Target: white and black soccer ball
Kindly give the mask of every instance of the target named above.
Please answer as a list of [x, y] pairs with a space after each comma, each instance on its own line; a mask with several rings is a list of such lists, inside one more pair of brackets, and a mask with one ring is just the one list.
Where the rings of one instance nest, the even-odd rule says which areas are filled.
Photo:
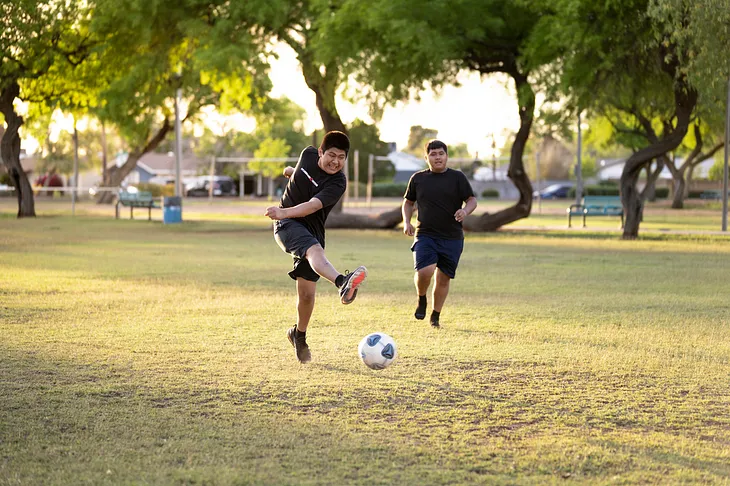
[[372, 369], [379, 370], [386, 368], [394, 362], [397, 356], [397, 349], [395, 341], [389, 335], [382, 333], [372, 333], [363, 338], [358, 347], [358, 352], [361, 359], [365, 365]]

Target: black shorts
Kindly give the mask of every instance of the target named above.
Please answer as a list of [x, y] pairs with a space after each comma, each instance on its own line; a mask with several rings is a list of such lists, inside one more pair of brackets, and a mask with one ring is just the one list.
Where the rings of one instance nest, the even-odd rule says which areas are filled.
[[452, 279], [455, 278], [456, 271], [464, 245], [464, 240], [453, 240], [437, 238], [433, 238], [428, 236], [417, 236], [411, 248], [414, 258], [414, 267], [416, 271], [431, 265], [436, 264], [438, 269]]
[[293, 257], [293, 270], [287, 273], [293, 279], [302, 278], [309, 281], [316, 282], [321, 278], [311, 267], [305, 257], [307, 250], [313, 246], [320, 243], [302, 223], [292, 219], [282, 219], [274, 222], [274, 236], [275, 240], [281, 249]]

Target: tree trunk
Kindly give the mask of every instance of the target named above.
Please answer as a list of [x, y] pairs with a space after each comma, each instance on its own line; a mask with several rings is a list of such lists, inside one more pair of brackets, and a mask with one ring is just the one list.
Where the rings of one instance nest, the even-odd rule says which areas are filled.
[[336, 63], [331, 63], [324, 66], [324, 75], [320, 69], [321, 66], [311, 59], [311, 56], [302, 53], [299, 56], [302, 67], [303, 76], [308, 87], [315, 93], [316, 105], [323, 123], [325, 133], [333, 130], [348, 132], [338, 113], [336, 106], [335, 96], [339, 80], [339, 69]]
[[638, 176], [643, 168], [653, 160], [675, 149], [682, 141], [688, 130], [691, 115], [697, 101], [697, 92], [687, 87], [686, 82], [676, 81], [674, 90], [676, 125], [673, 130], [665, 132], [659, 141], [632, 154], [627, 161], [622, 172], [620, 184], [621, 190], [621, 196], [625, 214], [625, 221], [623, 239], [634, 239], [638, 237], [639, 227], [641, 219], [642, 205], [641, 196], [637, 189]]
[[[120, 167], [113, 167], [108, 169], [106, 173], [106, 178], [103, 182], [103, 186], [108, 187], [120, 187], [125, 178], [135, 169], [140, 158], [145, 154], [153, 150], [160, 145], [170, 131], [172, 127], [170, 120], [166, 118], [158, 131], [146, 144], [143, 148], [132, 151], [129, 155], [126, 162]], [[109, 204], [115, 201], [117, 195], [112, 192], [108, 191], [101, 191], [97, 199], [97, 204]]]
[[471, 215], [464, 220], [463, 226], [465, 230], [485, 232], [494, 231], [507, 224], [529, 216], [531, 211], [533, 189], [523, 165], [523, 156], [524, 150], [534, 118], [535, 95], [527, 79], [527, 75], [521, 73], [515, 64], [508, 68], [506, 72], [514, 79], [518, 100], [520, 127], [515, 137], [511, 151], [508, 176], [520, 192], [520, 198], [515, 205], [493, 214], [485, 213], [479, 216]]
[[365, 229], [392, 229], [402, 222], [402, 215], [401, 208], [399, 207], [373, 216], [348, 213], [343, 212], [339, 213], [331, 212], [328, 217], [326, 224], [326, 228], [342, 228]]
[[686, 189], [686, 184], [685, 179], [686, 178], [682, 177], [674, 180], [674, 190], [673, 199], [671, 207], [673, 209], [683, 209], [684, 196]]
[[21, 142], [19, 134], [19, 130], [24, 121], [14, 110], [13, 102], [20, 94], [18, 81], [10, 81], [0, 95], [0, 111], [4, 116], [7, 127], [4, 132], [0, 144], [0, 155], [14, 186], [18, 203], [17, 218], [30, 217], [35, 217], [34, 198], [31, 185], [20, 163], [20, 152]]

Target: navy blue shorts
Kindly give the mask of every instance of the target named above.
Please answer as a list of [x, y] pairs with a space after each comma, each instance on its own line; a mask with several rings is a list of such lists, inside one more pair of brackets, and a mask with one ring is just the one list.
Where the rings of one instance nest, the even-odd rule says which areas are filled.
[[293, 257], [293, 270], [287, 273], [293, 279], [302, 278], [309, 281], [316, 282], [321, 278], [311, 267], [305, 256], [308, 249], [320, 243], [311, 233], [306, 226], [297, 221], [290, 219], [283, 219], [274, 222], [274, 236], [275, 240], [281, 249]]
[[411, 248], [414, 256], [414, 268], [417, 271], [431, 265], [436, 264], [438, 269], [451, 278], [455, 278], [456, 271], [464, 245], [464, 239], [457, 240], [434, 238], [427, 236], [417, 236]]

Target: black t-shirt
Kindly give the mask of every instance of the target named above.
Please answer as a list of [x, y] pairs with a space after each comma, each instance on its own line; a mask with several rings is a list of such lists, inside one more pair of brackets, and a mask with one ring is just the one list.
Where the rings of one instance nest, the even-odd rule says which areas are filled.
[[329, 213], [345, 192], [346, 186], [346, 175], [341, 171], [331, 175], [318, 167], [319, 156], [317, 148], [309, 146], [301, 152], [299, 160], [282, 196], [279, 207], [284, 208], [293, 207], [309, 201], [313, 197], [319, 198], [323, 206], [320, 210], [301, 218], [293, 218], [306, 226], [324, 248], [325, 242], [325, 222]]
[[443, 173], [435, 173], [428, 169], [416, 173], [411, 176], [404, 198], [416, 202], [418, 211], [418, 222], [416, 228], [416, 236], [422, 235], [446, 239], [464, 239], [462, 223], [456, 221], [454, 217], [455, 212], [463, 206], [463, 202], [475, 195], [468, 180], [462, 172], [448, 168]]

